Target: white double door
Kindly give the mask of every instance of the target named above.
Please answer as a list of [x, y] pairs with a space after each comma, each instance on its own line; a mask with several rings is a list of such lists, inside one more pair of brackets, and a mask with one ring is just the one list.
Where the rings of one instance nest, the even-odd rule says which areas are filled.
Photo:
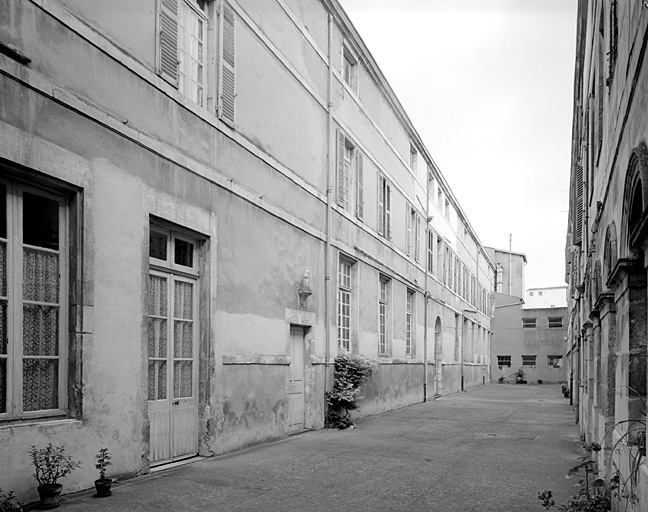
[[197, 347], [197, 280], [168, 273], [151, 270], [149, 276], [148, 313], [148, 410], [150, 425], [150, 463], [157, 463], [174, 460], [196, 454], [198, 450]]

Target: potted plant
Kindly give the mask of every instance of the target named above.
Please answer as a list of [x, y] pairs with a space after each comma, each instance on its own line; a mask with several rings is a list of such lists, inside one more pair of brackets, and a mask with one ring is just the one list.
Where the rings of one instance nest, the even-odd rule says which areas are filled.
[[524, 383], [524, 381], [525, 373], [522, 368], [521, 368], [512, 374], [512, 376], [515, 376], [517, 384]]
[[39, 484], [37, 489], [40, 497], [40, 508], [55, 508], [59, 506], [60, 497], [62, 485], [58, 483], [58, 479], [65, 477], [72, 471], [81, 465], [81, 463], [72, 459], [72, 457], [65, 455], [65, 450], [63, 446], [57, 447], [50, 443], [46, 447], [38, 449], [34, 446], [31, 447], [30, 454], [35, 470], [34, 476]]
[[106, 478], [106, 467], [112, 464], [110, 463], [111, 456], [107, 448], [101, 448], [98, 454], [95, 456], [97, 461], [94, 467], [99, 470], [100, 478], [94, 481], [97, 497], [104, 497], [109, 496], [113, 493], [111, 492], [112, 478]]
[[17, 501], [13, 491], [7, 493], [3, 493], [2, 489], [0, 489], [0, 512], [22, 512], [21, 504]]

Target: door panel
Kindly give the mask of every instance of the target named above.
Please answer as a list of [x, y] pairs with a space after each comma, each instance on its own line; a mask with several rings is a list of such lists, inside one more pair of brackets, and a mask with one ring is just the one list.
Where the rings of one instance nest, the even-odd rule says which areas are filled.
[[304, 427], [304, 335], [302, 327], [291, 327], [290, 332], [290, 353], [291, 357], [290, 370], [289, 393], [289, 431], [300, 429]]
[[151, 270], [149, 279], [148, 336], [148, 407], [150, 426], [150, 463], [159, 462], [198, 453], [198, 441], [197, 364], [195, 360], [197, 336], [197, 280]]

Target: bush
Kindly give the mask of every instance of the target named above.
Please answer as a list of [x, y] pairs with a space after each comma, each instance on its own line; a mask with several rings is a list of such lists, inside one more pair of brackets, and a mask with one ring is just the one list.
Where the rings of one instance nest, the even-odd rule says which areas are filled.
[[22, 510], [21, 505], [17, 500], [13, 492], [3, 493], [2, 489], [0, 489], [0, 512], [19, 512]]
[[354, 426], [349, 414], [350, 411], [358, 408], [357, 401], [360, 397], [361, 387], [377, 368], [379, 364], [372, 359], [359, 355], [353, 355], [345, 351], [340, 351], [335, 358], [334, 389], [325, 393], [328, 406], [327, 421], [329, 427], [342, 429]]

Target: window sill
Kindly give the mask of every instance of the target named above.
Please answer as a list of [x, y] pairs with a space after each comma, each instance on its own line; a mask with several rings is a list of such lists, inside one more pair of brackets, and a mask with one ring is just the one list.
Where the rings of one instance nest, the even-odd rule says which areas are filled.
[[30, 419], [20, 419], [0, 420], [0, 431], [5, 430], [10, 430], [16, 428], [51, 427], [81, 425], [82, 421], [75, 419], [60, 417], [54, 417], [50, 418], [44, 417], [46, 418]]

